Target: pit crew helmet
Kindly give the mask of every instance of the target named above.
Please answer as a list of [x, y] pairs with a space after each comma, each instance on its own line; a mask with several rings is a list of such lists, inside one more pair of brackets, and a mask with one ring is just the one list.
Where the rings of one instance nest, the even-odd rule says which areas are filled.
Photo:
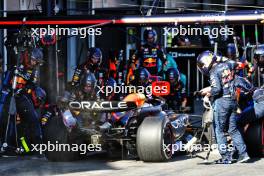
[[178, 83], [180, 80], [180, 74], [178, 69], [176, 68], [171, 68], [167, 70], [167, 75], [166, 73], [167, 79], [170, 83]]
[[261, 45], [260, 44], [254, 52], [254, 57], [255, 59], [258, 63], [258, 65], [264, 66], [264, 44]]
[[113, 87], [115, 87], [117, 83], [116, 82], [112, 77], [111, 78], [110, 76], [106, 82], [106, 86]]
[[102, 53], [100, 49], [98, 48], [92, 47], [94, 48], [90, 48], [87, 53], [88, 60], [90, 64], [94, 67], [97, 67], [101, 64], [102, 60]]
[[86, 74], [83, 79], [81, 85], [82, 83], [83, 92], [86, 93], [90, 93], [95, 89], [97, 81], [94, 74], [90, 72]]
[[157, 34], [155, 30], [151, 29], [146, 29], [144, 32], [143, 37], [144, 35], [144, 41], [147, 42], [150, 40], [148, 39], [152, 39], [152, 43], [155, 43], [157, 40]]
[[145, 85], [149, 82], [150, 76], [150, 74], [146, 68], [139, 68], [138, 74], [138, 78], [139, 82], [141, 85]]
[[40, 103], [44, 103], [46, 99], [46, 94], [45, 90], [39, 87], [36, 87], [35, 91], [37, 99], [38, 99]]
[[236, 51], [235, 44], [233, 43], [229, 43], [227, 46], [227, 55], [230, 59], [231, 56], [231, 58], [235, 57], [236, 53]]
[[203, 52], [197, 57], [197, 67], [202, 74], [204, 75], [208, 75], [214, 63], [216, 62], [217, 58], [214, 54], [214, 53], [208, 50]]
[[[117, 84], [115, 80], [111, 77], [109, 77], [106, 82], [106, 87], [111, 87], [113, 90], [114, 88]], [[115, 100], [116, 97], [114, 93], [115, 92], [111, 92], [113, 93], [105, 94], [105, 98], [109, 100], [111, 99], [112, 101], [114, 97]]]
[[41, 63], [42, 65], [44, 61], [43, 58], [43, 54], [42, 49], [38, 48], [34, 48], [31, 53], [31, 60], [33, 60], [37, 62], [37, 63], [41, 65]]

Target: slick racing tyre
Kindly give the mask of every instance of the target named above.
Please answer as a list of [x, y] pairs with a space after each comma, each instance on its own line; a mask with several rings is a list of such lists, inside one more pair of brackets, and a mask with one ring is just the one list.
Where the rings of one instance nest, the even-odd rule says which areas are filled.
[[247, 145], [247, 149], [248, 153], [251, 157], [262, 157], [263, 155], [264, 143], [263, 145], [264, 133], [264, 121], [262, 120], [260, 120], [255, 122], [251, 124], [250, 124], [246, 132], [244, 137], [246, 145]]
[[140, 160], [147, 162], [155, 162], [168, 161], [172, 156], [172, 146], [173, 136], [170, 122], [166, 117], [158, 116], [153, 116], [149, 117], [146, 117], [139, 127], [137, 131], [137, 137], [136, 142], [138, 157], [139, 155]]
[[58, 148], [52, 151], [46, 150], [45, 153], [46, 156], [49, 161], [69, 161], [78, 160], [79, 158], [79, 152], [73, 151], [75, 152], [68, 150], [68, 148], [66, 147], [70, 146], [71, 148], [72, 141], [70, 134], [64, 125], [61, 118], [57, 116], [54, 116], [49, 120], [44, 130], [44, 144], [48, 145], [48, 143], [52, 145], [53, 144], [57, 144], [57, 146], [61, 144], [64, 145], [68, 145], [68, 146], [63, 148], [63, 147]]

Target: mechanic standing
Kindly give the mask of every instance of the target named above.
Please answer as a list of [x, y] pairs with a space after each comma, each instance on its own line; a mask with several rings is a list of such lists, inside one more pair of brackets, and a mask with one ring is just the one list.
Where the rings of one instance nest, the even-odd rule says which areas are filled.
[[[144, 32], [144, 44], [140, 46], [139, 50], [132, 56], [132, 65], [136, 66], [136, 68], [138, 68], [142, 67], [146, 68], [151, 75], [156, 76], [162, 76], [163, 65], [164, 66], [165, 66], [167, 62], [166, 63], [166, 58], [164, 55], [164, 53], [158, 44], [156, 43], [157, 39], [157, 34], [155, 30], [151, 29], [146, 29]], [[129, 79], [133, 73], [128, 73], [128, 81]]]
[[[38, 66], [42, 65], [43, 61], [43, 51], [39, 48], [34, 48], [31, 53], [30, 62], [26, 65], [21, 65], [18, 67], [16, 93], [16, 105], [17, 111], [21, 118], [23, 118], [28, 126], [27, 130], [31, 136], [28, 136], [32, 139], [30, 141], [35, 144], [39, 144], [42, 143], [42, 135], [39, 116], [36, 110], [40, 105], [40, 104], [44, 102], [46, 97], [46, 92], [41, 88], [37, 84], [38, 78], [38, 74], [37, 70]], [[10, 71], [10, 70], [6, 72], [4, 79], [5, 84], [3, 88], [4, 90], [8, 90], [12, 87], [11, 83], [14, 76], [14, 69]], [[11, 127], [10, 129], [12, 129], [12, 125]]]
[[215, 56], [213, 52], [209, 51], [205, 51], [197, 57], [197, 66], [202, 74], [210, 76], [210, 87], [205, 88], [201, 90], [201, 94], [203, 95], [212, 97], [213, 101], [214, 117], [214, 122], [216, 137], [218, 145], [218, 149], [222, 157], [214, 163], [221, 164], [232, 164], [232, 158], [230, 149], [227, 148], [227, 139], [225, 136], [225, 129], [228, 125], [228, 131], [233, 141], [234, 146], [236, 147], [239, 153], [239, 157], [238, 162], [245, 162], [250, 159], [247, 153], [245, 144], [241, 134], [237, 127], [236, 120], [236, 115], [237, 105], [235, 99], [231, 96], [231, 92], [230, 87], [233, 80], [233, 77], [228, 63], [217, 63], [217, 57], [220, 56]]

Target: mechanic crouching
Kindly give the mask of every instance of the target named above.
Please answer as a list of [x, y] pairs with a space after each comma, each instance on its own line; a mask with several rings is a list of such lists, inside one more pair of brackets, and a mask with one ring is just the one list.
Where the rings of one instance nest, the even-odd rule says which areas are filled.
[[197, 60], [197, 64], [198, 68], [202, 74], [210, 76], [210, 87], [205, 88], [201, 90], [201, 94], [213, 98], [214, 119], [214, 123], [217, 143], [218, 143], [218, 149], [222, 157], [222, 158], [214, 162], [220, 164], [232, 164], [232, 155], [231, 151], [227, 147], [227, 139], [225, 136], [225, 130], [228, 126], [228, 132], [232, 139], [235, 146], [239, 153], [239, 157], [238, 162], [245, 162], [250, 159], [247, 153], [245, 144], [241, 134], [237, 127], [236, 116], [237, 105], [236, 100], [232, 97], [230, 87], [233, 80], [233, 77], [228, 63], [217, 63], [218, 58], [219, 56], [214, 55], [214, 53], [210, 51], [205, 51], [198, 56]]
[[240, 115], [238, 117], [238, 121], [239, 125], [244, 126], [246, 126], [245, 125], [260, 119], [263, 118], [264, 118], [264, 85], [263, 87], [256, 89], [253, 94], [253, 98], [254, 102], [253, 106], [250, 106], [244, 109]]
[[[63, 121], [65, 125], [66, 126], [71, 129], [76, 127], [76, 124], [79, 130], [81, 130], [85, 127], [88, 127], [93, 128], [91, 127], [101, 119], [98, 115], [98, 114], [87, 112], [82, 112], [78, 110], [70, 110], [69, 107], [69, 103], [75, 101], [95, 101], [99, 98], [97, 98], [96, 83], [97, 81], [94, 74], [90, 72], [84, 74], [80, 80], [80, 85], [77, 87], [75, 87], [68, 91], [65, 91], [61, 97], [60, 95], [57, 99], [57, 107], [55, 108], [52, 107], [48, 109], [47, 110], [42, 116], [42, 124], [45, 125], [49, 120], [49, 118], [52, 118], [52, 114], [56, 114], [56, 111], [60, 111], [67, 115], [62, 116], [64, 117]], [[82, 118], [85, 117], [87, 118]]]
[[[130, 82], [130, 85], [136, 86], [135, 92], [128, 92], [130, 93], [134, 93], [138, 92], [139, 93], [143, 93], [146, 97], [150, 99], [153, 98], [151, 93], [151, 89], [149, 89], [151, 86], [150, 74], [148, 70], [145, 68], [141, 67], [135, 71], [135, 78], [134, 80]], [[140, 89], [145, 88], [145, 90], [143, 91]]]
[[257, 119], [264, 118], [264, 86], [262, 86], [262, 87], [254, 91], [253, 97], [254, 103], [254, 111]]
[[254, 52], [254, 59], [255, 63], [254, 66], [257, 71], [257, 67], [259, 71], [259, 73], [261, 75], [258, 75], [259, 77], [256, 81], [260, 83], [259, 86], [263, 86], [264, 84], [264, 44], [261, 45], [260, 44]]
[[166, 82], [167, 80], [170, 84], [170, 93], [169, 95], [165, 97], [167, 101], [169, 109], [183, 111], [187, 110], [186, 106], [187, 102], [187, 98], [185, 85], [181, 79], [180, 73], [177, 68], [171, 68], [166, 71]]
[[73, 76], [72, 79], [71, 83], [72, 87], [78, 87], [80, 84], [81, 78], [88, 72], [94, 73], [95, 74], [99, 71], [100, 65], [102, 61], [102, 53], [100, 49], [98, 48], [93, 48], [95, 47], [91, 48], [90, 48], [87, 53], [87, 58], [85, 62], [77, 66], [77, 68], [76, 68]]

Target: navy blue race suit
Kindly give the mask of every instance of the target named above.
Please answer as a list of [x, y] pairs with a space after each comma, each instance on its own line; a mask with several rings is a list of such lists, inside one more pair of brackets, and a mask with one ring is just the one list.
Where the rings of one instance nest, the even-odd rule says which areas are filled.
[[254, 103], [253, 105], [248, 107], [244, 109], [240, 115], [238, 117], [238, 123], [242, 126], [243, 126], [249, 123], [253, 122], [262, 118], [264, 118], [264, 88], [259, 88], [254, 91], [253, 96]]
[[94, 48], [89, 48], [87, 54], [87, 60], [82, 64], [76, 67], [74, 74], [72, 78], [72, 82], [71, 83], [72, 87], [75, 87], [79, 85], [80, 83], [80, 81], [85, 74], [89, 72], [96, 74], [102, 61], [102, 53], [100, 49], [98, 48], [96, 48], [92, 47]]
[[139, 62], [139, 67], [143, 67], [147, 69], [151, 75], [159, 75], [161, 70], [162, 70], [160, 62], [163, 64], [167, 61], [166, 60], [164, 56], [164, 53], [159, 46], [160, 45], [154, 44], [145, 44], [141, 46], [139, 50], [136, 54], [136, 58]]
[[216, 137], [220, 153], [223, 159], [230, 159], [231, 152], [227, 147], [227, 140], [225, 136], [225, 130], [228, 125], [228, 132], [232, 138], [234, 145], [238, 150], [240, 155], [247, 155], [246, 150], [246, 146], [243, 139], [241, 134], [237, 127], [236, 120], [236, 116], [237, 104], [235, 100], [231, 94], [230, 87], [233, 79], [229, 65], [226, 63], [220, 63], [212, 67], [210, 71], [210, 75], [211, 95], [214, 100], [213, 106], [214, 112], [214, 122]]
[[98, 67], [94, 67], [90, 64], [87, 62], [84, 63], [80, 65], [76, 67], [78, 68], [76, 68], [72, 78], [71, 85], [75, 87], [79, 85], [80, 83], [80, 81], [83, 75], [89, 71], [92, 73], [94, 73], [98, 71], [99, 69]]
[[179, 82], [175, 83], [170, 83], [170, 94], [165, 97], [167, 101], [168, 107], [169, 109], [176, 110], [180, 110], [181, 106], [182, 106], [182, 102], [187, 98], [186, 89], [184, 83], [180, 80]]
[[[17, 81], [17, 85], [15, 91], [16, 95], [15, 96], [17, 113], [19, 118], [23, 121], [24, 121], [27, 127], [26, 132], [29, 136], [31, 138], [30, 142], [37, 144], [37, 143], [41, 143], [42, 135], [40, 124], [40, 121], [38, 113], [36, 112], [36, 108], [38, 108], [40, 104], [37, 97], [36, 98], [35, 90], [40, 87], [38, 87], [36, 83], [38, 78], [38, 74], [36, 69], [25, 68], [22, 64], [18, 68]], [[11, 70], [7, 71], [5, 75], [8, 76], [9, 74], [9, 78], [7, 78], [7, 76], [5, 81], [9, 84], [4, 85], [2, 88], [2, 92], [5, 91], [9, 92], [9, 96], [11, 96], [12, 83], [12, 79], [15, 77], [14, 73], [15, 67]], [[13, 126], [15, 122], [13, 121], [10, 125], [9, 132], [10, 136], [13, 136], [14, 126]], [[8, 109], [6, 113], [2, 113], [1, 116], [6, 115], [8, 115]], [[8, 100], [4, 101], [6, 102], [0, 102], [5, 104], [9, 104]], [[0, 96], [3, 96], [3, 92], [2, 95]]]
[[245, 78], [238, 76], [237, 75], [234, 79], [234, 80], [231, 85], [231, 91], [232, 95], [236, 100], [238, 104], [240, 109], [242, 110], [252, 105], [253, 101], [252, 96], [255, 89], [253, 85]]

